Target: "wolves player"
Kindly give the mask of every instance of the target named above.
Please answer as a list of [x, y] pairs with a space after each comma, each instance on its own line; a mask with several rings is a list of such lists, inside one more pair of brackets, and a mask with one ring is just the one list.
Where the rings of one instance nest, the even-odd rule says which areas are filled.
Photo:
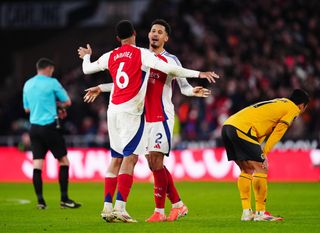
[[[137, 222], [126, 212], [126, 203], [133, 181], [132, 177], [134, 168], [137, 161], [137, 155], [144, 153], [144, 148], [145, 144], [142, 139], [142, 134], [144, 130], [144, 117], [143, 112], [147, 83], [149, 76], [150, 68], [158, 69], [166, 73], [181, 77], [193, 77], [206, 78], [210, 82], [214, 82], [214, 78], [218, 76], [213, 72], [202, 72], [185, 69], [181, 67], [168, 64], [159, 59], [146, 49], [139, 48], [135, 46], [135, 32], [133, 26], [129, 21], [123, 20], [118, 23], [116, 27], [117, 37], [121, 43], [120, 47], [102, 55], [96, 62], [90, 63], [91, 48], [88, 44], [86, 49], [81, 47], [78, 50], [79, 55], [83, 60], [83, 70], [85, 74], [89, 74], [108, 69], [113, 79], [114, 84], [112, 88], [110, 101], [108, 109], [108, 125], [112, 160], [106, 175], [105, 186], [105, 203], [102, 215], [103, 218], [108, 221], [115, 219], [123, 222]], [[112, 198], [116, 188], [118, 182], [118, 192], [113, 212], [112, 210]]]
[[[188, 210], [181, 200], [174, 184], [171, 174], [163, 164], [164, 155], [168, 155], [170, 150], [174, 120], [174, 107], [171, 100], [172, 94], [172, 82], [174, 77], [157, 70], [151, 69], [150, 74], [145, 102], [146, 126], [145, 135], [148, 147], [147, 156], [149, 166], [153, 172], [155, 183], [155, 196], [156, 208], [154, 214], [145, 221], [152, 222], [156, 222], [168, 220], [173, 221], [187, 214]], [[152, 22], [149, 34], [149, 49], [157, 55], [161, 59], [169, 63], [181, 65], [177, 58], [165, 51], [164, 46], [168, 40], [171, 32], [171, 28], [167, 22], [161, 19], [158, 19]], [[190, 86], [186, 79], [176, 79], [183, 94], [190, 96], [206, 97], [210, 95], [210, 91], [202, 87], [194, 87]], [[102, 90], [107, 92], [111, 88], [110, 84], [103, 84], [96, 87], [89, 88], [85, 98], [85, 102], [92, 102]], [[172, 204], [172, 208], [168, 218], [165, 217], [164, 211], [166, 192]]]
[[[241, 221], [275, 221], [282, 220], [282, 218], [272, 216], [266, 212], [267, 182], [268, 163], [267, 156], [273, 147], [282, 137], [294, 119], [299, 115], [303, 113], [309, 101], [308, 94], [301, 89], [294, 90], [289, 98], [282, 98], [261, 102], [248, 107], [229, 117], [224, 123], [222, 130], [222, 138], [227, 152], [228, 160], [234, 160], [241, 169], [241, 173], [238, 179], [238, 187], [240, 194], [243, 210]], [[256, 213], [254, 215], [251, 209], [251, 184], [252, 182], [256, 204]], [[266, 139], [263, 149], [259, 146]]]

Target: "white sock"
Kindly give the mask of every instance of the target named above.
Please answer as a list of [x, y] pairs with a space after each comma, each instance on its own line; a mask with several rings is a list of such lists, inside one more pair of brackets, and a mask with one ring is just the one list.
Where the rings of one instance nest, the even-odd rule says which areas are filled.
[[126, 202], [118, 200], [116, 200], [115, 204], [114, 209], [118, 211], [125, 211], [126, 209]]
[[155, 212], [159, 212], [160, 214], [164, 214], [165, 212], [164, 213], [164, 208], [155, 208]]
[[112, 212], [113, 208], [112, 203], [108, 202], [104, 202], [104, 210], [108, 212]]
[[177, 202], [173, 204], [172, 203], [172, 208], [181, 208], [184, 204], [181, 200]]

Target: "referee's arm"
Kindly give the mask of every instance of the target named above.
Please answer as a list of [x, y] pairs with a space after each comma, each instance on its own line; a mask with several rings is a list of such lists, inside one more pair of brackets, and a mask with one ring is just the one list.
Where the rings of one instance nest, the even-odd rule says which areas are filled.
[[25, 86], [23, 89], [23, 105], [24, 109], [27, 114], [30, 113], [29, 104], [29, 103], [26, 96], [25, 92], [24, 88], [25, 90]]
[[67, 108], [71, 106], [72, 103], [70, 99], [64, 102], [57, 101], [57, 107], [59, 108], [63, 108], [61, 109], [66, 108]]

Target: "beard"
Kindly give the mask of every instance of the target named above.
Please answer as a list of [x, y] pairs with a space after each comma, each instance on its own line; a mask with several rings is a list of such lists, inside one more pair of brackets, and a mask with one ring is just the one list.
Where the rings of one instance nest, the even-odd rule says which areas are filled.
[[160, 47], [159, 45], [152, 43], [149, 45], [154, 49], [156, 49]]

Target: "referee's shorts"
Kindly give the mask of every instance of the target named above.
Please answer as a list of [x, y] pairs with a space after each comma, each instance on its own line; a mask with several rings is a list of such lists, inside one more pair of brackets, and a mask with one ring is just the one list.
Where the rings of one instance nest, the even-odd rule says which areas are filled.
[[[263, 153], [261, 147], [256, 138], [241, 131], [235, 127], [231, 125], [224, 125], [222, 129], [222, 138], [227, 154], [228, 160], [241, 161], [248, 161], [248, 160], [260, 162], [264, 161]], [[247, 140], [243, 139], [246, 138]]]
[[33, 159], [44, 159], [46, 154], [49, 149], [53, 155], [56, 159], [59, 159], [66, 155], [67, 155], [67, 151], [65, 141], [62, 134], [61, 130], [56, 128], [56, 124], [54, 122], [53, 124], [49, 124], [44, 126], [33, 124], [32, 123], [30, 131], [31, 147], [33, 155]]

